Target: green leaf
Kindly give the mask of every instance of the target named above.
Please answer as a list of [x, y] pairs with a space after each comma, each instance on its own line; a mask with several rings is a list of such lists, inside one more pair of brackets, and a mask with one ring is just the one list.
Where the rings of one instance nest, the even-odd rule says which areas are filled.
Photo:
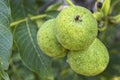
[[119, 14], [120, 8], [120, 0], [111, 0], [111, 4], [110, 11], [112, 14], [113, 15]]
[[35, 24], [28, 20], [27, 19], [25, 23], [21, 23], [20, 25], [16, 26], [14, 33], [14, 36], [15, 42], [17, 45], [19, 49], [20, 55], [22, 59], [22, 60], [27, 67], [31, 69], [31, 70], [36, 72], [40, 74], [40, 76], [46, 78], [45, 80], [53, 80], [53, 75], [51, 69], [51, 62], [50, 58], [49, 58], [43, 54], [43, 53], [40, 49], [37, 43], [37, 33], [38, 29], [36, 25]]
[[49, 6], [48, 7], [46, 10], [47, 11], [59, 10], [57, 9], [63, 4], [61, 3], [57, 3]]
[[9, 60], [11, 54], [12, 42], [12, 34], [9, 28], [9, 22], [10, 10], [8, 6], [8, 1], [6, 0], [0, 0], [0, 70], [4, 70], [8, 68], [9, 64], [8, 60]]
[[[120, 74], [120, 61], [119, 63], [120, 59], [120, 54], [110, 54], [110, 62], [107, 69], [106, 70], [106, 74], [110, 76], [111, 77], [113, 77], [119, 74]], [[114, 80], [115, 80], [115, 79], [114, 78]], [[119, 79], [118, 78], [118, 80], [119, 80]]]
[[104, 0], [103, 5], [101, 9], [103, 12], [105, 17], [108, 15], [110, 7], [111, 0]]
[[0, 71], [1, 78], [2, 76], [4, 80], [10, 80], [8, 74], [4, 71]]
[[49, 15], [45, 18], [48, 19], [56, 18], [59, 13], [59, 11], [54, 10], [52, 11], [47, 11], [46, 14]]
[[26, 17], [27, 16], [31, 14], [33, 15], [37, 13], [35, 0], [10, 0], [11, 10], [12, 15], [11, 13], [13, 21], [16, 20], [18, 20]]

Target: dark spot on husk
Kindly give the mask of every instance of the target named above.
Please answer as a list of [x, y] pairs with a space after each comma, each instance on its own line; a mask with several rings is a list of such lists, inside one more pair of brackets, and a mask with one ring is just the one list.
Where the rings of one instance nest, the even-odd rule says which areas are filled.
[[75, 17], [75, 21], [82, 21], [81, 17], [78, 15]]

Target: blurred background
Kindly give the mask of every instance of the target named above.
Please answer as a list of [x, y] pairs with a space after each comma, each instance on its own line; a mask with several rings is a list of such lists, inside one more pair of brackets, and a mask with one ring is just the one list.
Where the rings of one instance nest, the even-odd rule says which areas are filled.
[[[108, 49], [110, 56], [110, 61], [108, 66], [104, 72], [96, 76], [92, 77], [87, 77], [80, 75], [77, 74], [71, 70], [69, 66], [66, 62], [66, 58], [63, 59], [53, 60], [52, 67], [53, 65], [53, 71], [55, 76], [55, 80], [120, 80], [120, 23], [116, 24], [113, 23], [109, 21], [109, 17], [112, 16], [116, 16], [114, 15], [120, 14], [120, 0], [111, 0], [111, 7], [113, 8], [112, 11], [107, 18], [107, 20], [106, 20], [108, 23], [106, 29], [103, 31], [99, 31], [99, 33], [98, 38], [105, 44]], [[18, 20], [22, 18], [20, 15], [20, 11], [15, 11], [15, 7], [20, 7], [21, 4], [25, 5], [26, 9], [26, 13], [25, 14], [33, 15], [42, 14], [47, 14], [48, 16], [42, 19], [37, 20], [36, 23], [39, 27], [47, 20], [53, 18], [55, 18], [60, 11], [61, 10], [66, 6], [67, 6], [67, 3], [64, 1], [66, 0], [10, 0], [11, 9], [12, 11], [13, 21], [16, 20]], [[27, 68], [26, 67], [22, 62], [17, 49], [14, 47], [12, 56], [11, 57], [9, 70], [7, 70], [11, 80], [40, 80], [40, 78], [38, 74], [31, 71]], [[94, 12], [96, 8], [95, 3], [96, 5], [96, 0], [72, 0], [74, 4], [88, 8], [91, 12]], [[19, 17], [18, 15], [19, 13]], [[16, 17], [17, 15], [17, 19]], [[2, 80], [1, 78], [0, 80]], [[28, 7], [30, 8], [27, 8]]]

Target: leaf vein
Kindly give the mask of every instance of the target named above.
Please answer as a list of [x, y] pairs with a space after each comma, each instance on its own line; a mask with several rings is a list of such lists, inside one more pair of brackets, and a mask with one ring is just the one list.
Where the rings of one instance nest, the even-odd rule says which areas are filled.
[[[44, 65], [44, 62], [41, 60], [41, 57], [38, 51], [35, 44], [31, 34], [30, 28], [28, 24], [28, 20], [27, 19], [26, 24], [27, 30], [30, 37], [31, 41], [36, 53], [37, 53], [38, 57], [40, 57], [40, 58], [39, 58], [42, 64]], [[47, 71], [46, 67], [44, 67], [46, 70], [48, 73], [48, 69]]]

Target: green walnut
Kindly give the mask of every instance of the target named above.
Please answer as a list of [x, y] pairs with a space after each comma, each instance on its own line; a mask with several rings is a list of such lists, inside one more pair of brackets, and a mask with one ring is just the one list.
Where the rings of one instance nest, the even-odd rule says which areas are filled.
[[61, 11], [58, 15], [56, 19], [56, 25], [55, 30], [56, 36], [58, 40], [64, 48], [71, 50], [83, 50], [89, 47], [90, 44], [94, 41], [97, 34], [98, 29], [97, 27], [97, 23], [91, 12], [85, 8], [78, 6], [70, 6], [66, 8]]
[[55, 27], [55, 19], [51, 19], [51, 20], [46, 21], [40, 28], [37, 34], [37, 40], [40, 47], [43, 52], [47, 55], [51, 57], [59, 58], [60, 57], [64, 57], [66, 54], [66, 49], [61, 46], [57, 40], [54, 34], [53, 28]]
[[87, 50], [83, 51], [72, 51], [69, 53], [68, 54], [67, 61], [70, 65], [72, 70], [79, 74], [86, 76], [94, 76], [104, 71], [108, 64], [109, 60], [109, 55], [107, 50], [103, 43], [99, 40], [97, 39], [95, 39], [95, 40], [90, 46]]

